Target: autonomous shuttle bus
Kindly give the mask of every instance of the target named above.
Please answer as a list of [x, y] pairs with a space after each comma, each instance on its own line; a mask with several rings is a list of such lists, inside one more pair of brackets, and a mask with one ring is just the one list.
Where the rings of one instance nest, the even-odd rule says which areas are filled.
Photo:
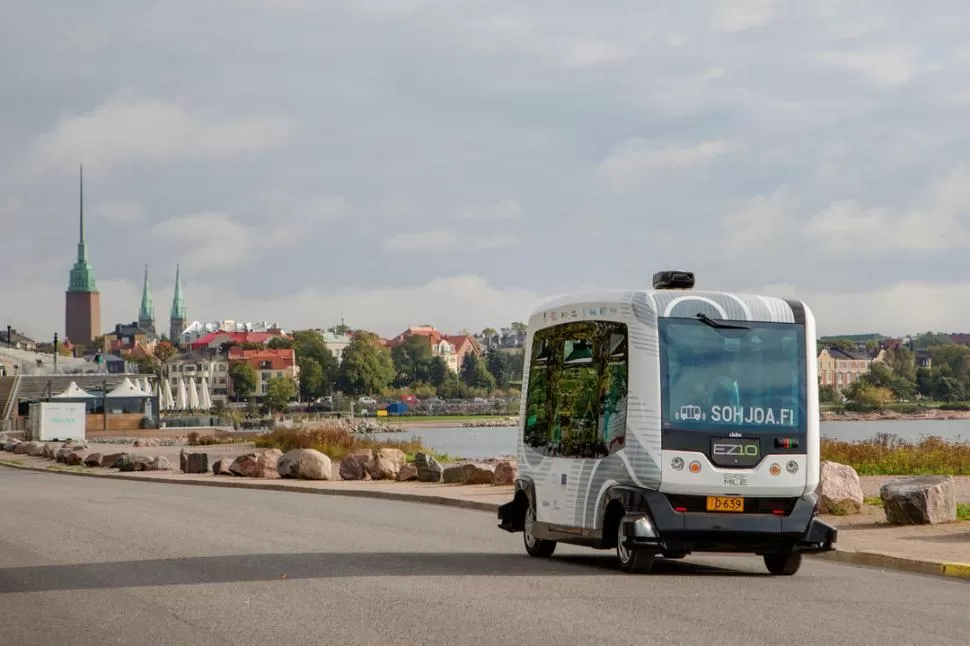
[[819, 419], [814, 317], [804, 303], [770, 297], [694, 290], [693, 273], [666, 270], [655, 275], [652, 290], [579, 294], [547, 302], [529, 317], [514, 499], [498, 509], [499, 527], [510, 532], [523, 532], [526, 551], [531, 556], [550, 557], [558, 542], [615, 550], [620, 569], [647, 572], [657, 557], [681, 558], [692, 552], [730, 552], [762, 555], [769, 573], [792, 576], [800, 567], [802, 554], [833, 550], [838, 532], [817, 517], [817, 487], [819, 479]]

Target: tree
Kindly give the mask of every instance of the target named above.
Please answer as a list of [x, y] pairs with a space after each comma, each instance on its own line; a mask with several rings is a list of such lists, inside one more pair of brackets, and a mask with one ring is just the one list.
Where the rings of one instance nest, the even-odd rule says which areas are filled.
[[355, 396], [380, 392], [391, 384], [395, 376], [395, 371], [390, 352], [381, 345], [376, 334], [365, 331], [358, 331], [343, 352], [343, 359], [339, 369], [337, 383], [340, 389], [349, 394]]
[[177, 349], [169, 342], [165, 341], [161, 341], [154, 346], [153, 353], [154, 356], [163, 366], [177, 354]]
[[294, 339], [283, 337], [273, 337], [266, 343], [266, 347], [270, 349], [288, 349], [294, 347]]
[[[322, 336], [314, 330], [293, 331], [292, 344], [301, 373], [300, 386], [300, 394], [303, 399], [314, 399], [330, 394], [337, 376], [338, 362], [327, 346]], [[302, 374], [307, 374], [307, 379], [302, 378]]]
[[255, 389], [257, 380], [257, 375], [255, 369], [249, 364], [245, 362], [238, 362], [233, 364], [229, 371], [233, 392], [237, 399], [247, 399]]
[[488, 370], [484, 361], [480, 360], [477, 355], [469, 353], [465, 356], [461, 367], [460, 374], [461, 381], [470, 388], [481, 388], [490, 391], [494, 389], [496, 380]]
[[297, 393], [297, 388], [292, 378], [286, 377], [280, 378], [272, 378], [268, 383], [264, 401], [269, 408], [275, 411], [282, 411], [286, 409], [288, 403], [296, 397]]
[[485, 364], [488, 371], [493, 377], [496, 387], [503, 389], [507, 389], [512, 377], [513, 368], [511, 355], [492, 347], [486, 353], [484, 359]]
[[426, 337], [419, 335], [411, 335], [392, 349], [390, 353], [395, 371], [394, 384], [399, 387], [408, 385], [414, 382], [427, 380], [428, 373], [433, 356], [429, 341]]

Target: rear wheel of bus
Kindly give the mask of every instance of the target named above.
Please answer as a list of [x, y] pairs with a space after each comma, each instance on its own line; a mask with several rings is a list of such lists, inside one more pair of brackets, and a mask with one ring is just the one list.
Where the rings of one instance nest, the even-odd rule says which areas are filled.
[[523, 537], [526, 550], [529, 556], [541, 558], [548, 558], [554, 553], [557, 543], [554, 541], [536, 538], [533, 533], [533, 529], [536, 518], [535, 509], [530, 501], [526, 511], [523, 532]]
[[802, 561], [802, 553], [776, 553], [774, 554], [766, 554], [763, 556], [766, 567], [772, 575], [779, 575], [790, 576], [796, 574], [800, 568]]

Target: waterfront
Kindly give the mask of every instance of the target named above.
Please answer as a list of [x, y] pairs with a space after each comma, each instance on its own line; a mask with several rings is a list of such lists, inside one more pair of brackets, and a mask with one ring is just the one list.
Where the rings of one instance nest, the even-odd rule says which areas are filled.
[[[514, 427], [480, 428], [440, 427], [408, 429], [402, 433], [375, 433], [369, 437], [380, 440], [400, 440], [410, 437], [418, 438], [429, 448], [436, 452], [471, 459], [481, 459], [515, 454], [516, 440], [518, 429]], [[970, 420], [900, 420], [902, 421], [821, 422], [821, 432], [824, 437], [847, 441], [857, 441], [869, 439], [881, 433], [894, 434], [907, 441], [914, 441], [926, 436], [937, 436], [950, 441], [970, 442]]]

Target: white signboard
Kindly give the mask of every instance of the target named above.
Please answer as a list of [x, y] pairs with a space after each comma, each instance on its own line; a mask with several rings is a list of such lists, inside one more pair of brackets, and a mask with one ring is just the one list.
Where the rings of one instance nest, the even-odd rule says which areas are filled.
[[85, 439], [86, 423], [86, 403], [39, 402], [30, 406], [30, 423], [32, 434], [32, 439], [39, 441]]
[[682, 421], [690, 421], [694, 422], [709, 421], [714, 423], [747, 425], [790, 426], [795, 425], [795, 410], [791, 408], [782, 408], [739, 406], [712, 406], [706, 411], [699, 405], [683, 405], [674, 415], [675, 419]]

